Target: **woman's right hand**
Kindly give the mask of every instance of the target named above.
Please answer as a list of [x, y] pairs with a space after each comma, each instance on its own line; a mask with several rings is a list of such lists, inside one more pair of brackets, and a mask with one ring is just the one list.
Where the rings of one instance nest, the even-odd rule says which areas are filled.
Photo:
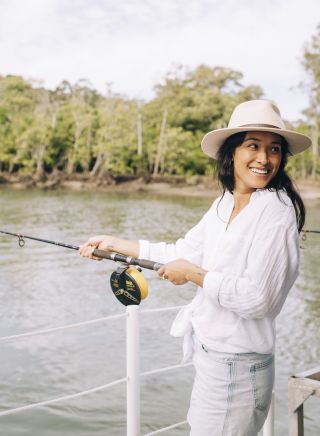
[[96, 249], [107, 251], [115, 251], [114, 247], [116, 238], [110, 235], [98, 235], [90, 238], [82, 245], [80, 246], [79, 251], [81, 256], [96, 260], [102, 260], [102, 258], [93, 255], [93, 251]]
[[112, 252], [117, 252], [128, 256], [139, 257], [139, 242], [137, 241], [119, 238], [119, 237], [108, 235], [98, 235], [90, 238], [84, 244], [80, 246], [79, 251], [81, 256], [96, 260], [102, 260], [102, 258], [93, 255], [93, 251], [96, 249]]

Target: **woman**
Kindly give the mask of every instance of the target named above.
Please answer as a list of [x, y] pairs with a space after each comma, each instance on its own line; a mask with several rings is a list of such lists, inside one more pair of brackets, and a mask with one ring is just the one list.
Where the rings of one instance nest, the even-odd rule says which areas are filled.
[[204, 152], [218, 161], [218, 176], [223, 188], [223, 195], [216, 200], [198, 224], [174, 244], [152, 243], [145, 241], [130, 241], [111, 236], [102, 235], [89, 239], [80, 250], [81, 255], [93, 258], [92, 253], [94, 247], [152, 260], [166, 264], [159, 270], [159, 276], [178, 286], [189, 281], [199, 286], [192, 302], [181, 310], [173, 324], [171, 334], [175, 336], [184, 336], [184, 360], [192, 356], [196, 372], [188, 416], [192, 436], [256, 436], [265, 421], [269, 409], [274, 378], [274, 357], [275, 329], [274, 322], [282, 307], [289, 291], [298, 275], [299, 257], [298, 233], [304, 225], [305, 211], [303, 203], [284, 169], [288, 156], [301, 152], [310, 146], [311, 140], [304, 135], [287, 130], [274, 103], [263, 100], [253, 100], [238, 105], [233, 112], [228, 127], [210, 132], [205, 136], [201, 144]]

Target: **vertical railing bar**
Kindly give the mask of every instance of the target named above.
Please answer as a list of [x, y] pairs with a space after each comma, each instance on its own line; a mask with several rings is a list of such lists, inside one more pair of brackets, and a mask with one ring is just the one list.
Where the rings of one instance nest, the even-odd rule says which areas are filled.
[[126, 330], [126, 354], [127, 376], [127, 436], [140, 436], [140, 347], [139, 306], [135, 305], [128, 305], [126, 311], [127, 315]]
[[275, 395], [273, 390], [272, 395], [271, 402], [267, 418], [264, 424], [263, 429], [263, 436], [274, 436], [274, 419]]

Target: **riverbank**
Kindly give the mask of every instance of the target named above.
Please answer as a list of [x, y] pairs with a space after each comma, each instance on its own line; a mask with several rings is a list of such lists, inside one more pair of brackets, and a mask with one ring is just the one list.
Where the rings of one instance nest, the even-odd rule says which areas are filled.
[[[101, 178], [93, 178], [86, 174], [76, 174], [68, 176], [64, 174], [55, 173], [55, 174], [46, 175], [40, 179], [30, 176], [24, 176], [0, 174], [0, 187], [22, 190], [27, 189], [54, 190], [62, 190], [92, 192], [137, 193], [151, 193], [159, 195], [173, 195], [199, 197], [216, 197], [221, 191], [217, 181], [213, 177], [199, 176], [186, 177], [180, 176], [161, 176], [157, 177], [143, 176], [139, 177], [127, 176], [112, 178], [108, 176]], [[320, 180], [297, 180], [296, 185], [302, 197], [306, 201], [320, 201]]]

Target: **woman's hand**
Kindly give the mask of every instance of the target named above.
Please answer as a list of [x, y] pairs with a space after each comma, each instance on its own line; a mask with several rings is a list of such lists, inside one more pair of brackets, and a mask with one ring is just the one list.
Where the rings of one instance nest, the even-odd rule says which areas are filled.
[[101, 258], [93, 255], [93, 251], [96, 249], [112, 252], [117, 252], [129, 256], [138, 257], [139, 253], [139, 245], [138, 241], [124, 239], [109, 235], [98, 235], [93, 237], [92, 237], [84, 244], [80, 247], [79, 251], [81, 256], [96, 260], [102, 260]]
[[96, 260], [102, 260], [102, 258], [93, 255], [93, 250], [98, 249], [106, 251], [114, 251], [115, 237], [107, 235], [98, 235], [88, 239], [80, 248], [79, 251], [81, 256]]
[[190, 281], [202, 287], [203, 283], [204, 276], [206, 275], [207, 271], [199, 267], [184, 259], [177, 259], [166, 264], [158, 270], [158, 275], [162, 278], [168, 280], [176, 285], [181, 285], [186, 283]]

